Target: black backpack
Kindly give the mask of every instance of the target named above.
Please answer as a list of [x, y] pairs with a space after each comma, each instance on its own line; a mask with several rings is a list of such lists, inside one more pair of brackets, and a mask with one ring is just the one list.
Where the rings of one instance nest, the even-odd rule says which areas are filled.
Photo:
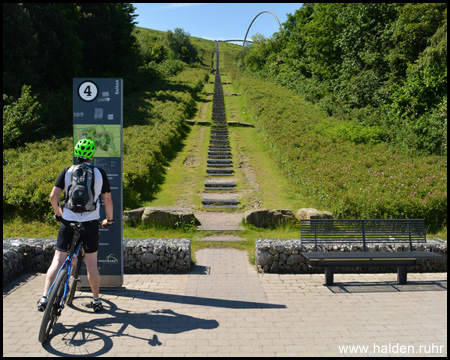
[[96, 210], [96, 202], [94, 202], [94, 197], [95, 193], [94, 188], [95, 178], [94, 171], [94, 167], [83, 163], [74, 166], [71, 177], [71, 182], [67, 190], [66, 198], [64, 207], [76, 213], [88, 212]]

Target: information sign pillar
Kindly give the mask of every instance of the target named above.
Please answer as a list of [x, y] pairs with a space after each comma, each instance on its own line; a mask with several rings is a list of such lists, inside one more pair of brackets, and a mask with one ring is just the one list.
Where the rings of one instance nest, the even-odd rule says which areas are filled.
[[[123, 257], [123, 218], [122, 214], [123, 206], [123, 80], [118, 78], [73, 78], [73, 108], [74, 146], [80, 139], [88, 138], [94, 141], [97, 149], [93, 160], [93, 166], [101, 168], [105, 171], [110, 182], [114, 213], [113, 215], [115, 224], [111, 227], [100, 229], [100, 235], [98, 257], [98, 264], [100, 275], [100, 287], [122, 287], [124, 270]], [[86, 274], [86, 268], [83, 263], [81, 275], [81, 287], [89, 287]], [[104, 203], [102, 199], [100, 214], [100, 220], [106, 219]], [[74, 165], [77, 160], [74, 156]]]

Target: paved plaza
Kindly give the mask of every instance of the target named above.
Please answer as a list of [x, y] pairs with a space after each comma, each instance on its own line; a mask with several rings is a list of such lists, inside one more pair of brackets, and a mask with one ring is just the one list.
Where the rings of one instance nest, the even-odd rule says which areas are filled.
[[113, 356], [117, 357], [190, 356], [257, 357], [278, 356], [447, 356], [447, 273], [408, 274], [409, 285], [396, 284], [396, 274], [335, 274], [335, 286], [324, 286], [324, 274], [304, 275], [258, 274], [249, 262], [247, 252], [233, 249], [203, 249], [196, 252], [196, 264], [190, 273], [178, 275], [124, 275], [124, 289], [102, 291], [101, 296], [105, 309], [100, 313], [94, 313], [85, 306], [90, 301], [91, 293], [78, 291], [72, 308], [66, 306], [47, 342], [43, 345], [37, 340], [42, 314], [36, 310], [36, 303], [43, 290], [44, 274], [31, 274], [22, 277], [3, 290], [3, 356]]

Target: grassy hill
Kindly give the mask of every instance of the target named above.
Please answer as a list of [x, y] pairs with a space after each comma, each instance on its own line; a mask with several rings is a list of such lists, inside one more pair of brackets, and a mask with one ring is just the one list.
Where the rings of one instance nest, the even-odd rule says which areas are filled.
[[[371, 141], [373, 134], [364, 132], [362, 128], [345, 130], [355, 132], [354, 141], [351, 136], [339, 137], [339, 131], [327, 132], [328, 124], [332, 123], [334, 128], [338, 128], [339, 121], [331, 117], [290, 90], [237, 71], [233, 60], [242, 48], [234, 44], [220, 43], [222, 65], [234, 92], [239, 92], [243, 96], [226, 99], [227, 117], [239, 116], [240, 120], [255, 124], [256, 130], [252, 133], [240, 134], [241, 139], [254, 145], [251, 151], [260, 153], [255, 158], [266, 159], [283, 178], [282, 196], [277, 204], [278, 208], [291, 207], [291, 200], [281, 200], [294, 197], [297, 204], [316, 204], [335, 213], [336, 217], [356, 218], [360, 217], [375, 218], [424, 218], [430, 232], [446, 231], [447, 197], [446, 177], [447, 157], [419, 155], [413, 152], [399, 152], [382, 143]], [[132, 84], [125, 83], [124, 110], [124, 206], [129, 209], [139, 207], [155, 198], [163, 190], [167, 180], [166, 175], [171, 163], [183, 149], [186, 139], [196, 132], [184, 121], [197, 117], [203, 104], [207, 101], [208, 85], [215, 59], [215, 42], [192, 37], [191, 41], [198, 50], [200, 61], [190, 65], [177, 60], [150, 62], [143, 66]], [[3, 172], [3, 208], [4, 236], [17, 236], [18, 231], [23, 234], [56, 234], [49, 197], [50, 191], [60, 170], [72, 161], [72, 129], [68, 129], [66, 137], [50, 138], [28, 144], [17, 149], [4, 149]], [[149, 39], [156, 52], [155, 39], [160, 39], [164, 32], [137, 28], [134, 34], [142, 44]], [[72, 116], [70, 110], [61, 116]], [[362, 135], [368, 141], [359, 141]]]

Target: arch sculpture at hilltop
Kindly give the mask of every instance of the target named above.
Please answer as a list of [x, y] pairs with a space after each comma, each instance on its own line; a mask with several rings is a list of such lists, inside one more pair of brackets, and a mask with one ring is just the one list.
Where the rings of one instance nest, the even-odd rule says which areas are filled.
[[251, 27], [253, 23], [259, 15], [260, 15], [267, 12], [268, 13], [272, 14], [278, 23], [281, 32], [281, 29], [282, 31], [281, 25], [278, 19], [274, 13], [270, 11], [266, 10], [265, 10], [261, 12], [256, 16], [255, 17], [251, 23], [248, 29], [243, 42], [243, 46], [245, 46], [246, 38]]

